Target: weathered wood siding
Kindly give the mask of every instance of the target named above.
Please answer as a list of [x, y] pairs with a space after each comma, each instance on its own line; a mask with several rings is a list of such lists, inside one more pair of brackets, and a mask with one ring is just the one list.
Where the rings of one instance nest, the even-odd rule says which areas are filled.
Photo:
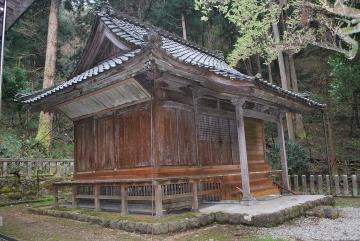
[[76, 172], [83, 172], [107, 170], [112, 170], [137, 167], [150, 166], [150, 143], [151, 139], [150, 134], [150, 111], [147, 109], [139, 109], [122, 113], [117, 113], [98, 119], [89, 118], [75, 123], [75, 150]]

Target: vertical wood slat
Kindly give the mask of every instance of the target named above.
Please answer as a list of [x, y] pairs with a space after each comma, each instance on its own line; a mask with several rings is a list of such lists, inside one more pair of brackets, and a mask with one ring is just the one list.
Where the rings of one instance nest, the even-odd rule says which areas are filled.
[[58, 178], [61, 174], [60, 173], [60, 164], [57, 160], [55, 163], [56, 163], [56, 175]]
[[315, 194], [315, 180], [314, 175], [310, 175], [310, 192], [311, 194]]
[[357, 177], [356, 175], [352, 175], [351, 180], [352, 178], [352, 194], [353, 196], [357, 196], [358, 194], [358, 188], [357, 181]]
[[288, 177], [289, 189], [290, 191], [292, 187], [291, 186], [291, 176], [289, 174]]
[[348, 180], [348, 176], [346, 175], [342, 175], [343, 187], [343, 194], [346, 196], [350, 195], [349, 194]]
[[158, 183], [160, 182], [155, 181], [154, 184], [154, 190], [155, 207], [155, 211], [156, 217], [161, 217], [163, 215], [162, 198], [162, 185]]
[[128, 214], [128, 187], [124, 185], [121, 185], [121, 214], [124, 215]]
[[101, 209], [99, 195], [100, 197], [100, 186], [99, 184], [95, 184], [94, 187], [94, 207], [95, 211], [100, 211]]
[[323, 180], [322, 175], [318, 175], [317, 177], [318, 191], [319, 194], [323, 193]]
[[306, 194], [308, 190], [307, 189], [306, 175], [302, 175], [302, 189], [303, 193], [305, 193]]
[[334, 175], [335, 190], [335, 195], [338, 196], [340, 195], [340, 190], [339, 177], [338, 175]]

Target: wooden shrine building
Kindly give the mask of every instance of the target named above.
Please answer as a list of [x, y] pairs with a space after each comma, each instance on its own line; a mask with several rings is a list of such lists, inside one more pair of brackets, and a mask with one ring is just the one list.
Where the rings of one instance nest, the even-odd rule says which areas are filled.
[[225, 63], [222, 54], [203, 48], [160, 29], [119, 14], [99, 13], [96, 17], [92, 32], [82, 57], [70, 78], [49, 88], [24, 96], [19, 97], [19, 101], [36, 109], [48, 111], [61, 111], [74, 122], [75, 140], [75, 168], [73, 180], [55, 184], [55, 196], [60, 185], [69, 185], [73, 187], [72, 206], [91, 207], [97, 210], [115, 207], [126, 213], [137, 205], [143, 208], [154, 206], [156, 215], [182, 208], [192, 208], [197, 210], [199, 201], [241, 200], [246, 203], [260, 196], [280, 193], [269, 176], [270, 170], [265, 156], [264, 121], [277, 123], [280, 143], [283, 183], [288, 188], [287, 166], [284, 137], [283, 117], [286, 112], [302, 112], [315, 108], [322, 109], [323, 105], [260, 79], [242, 74]]

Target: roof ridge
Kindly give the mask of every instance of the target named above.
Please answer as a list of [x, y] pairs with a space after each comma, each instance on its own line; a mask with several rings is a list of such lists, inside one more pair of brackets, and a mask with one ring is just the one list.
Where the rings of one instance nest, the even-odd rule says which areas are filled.
[[137, 26], [144, 28], [149, 31], [150, 30], [154, 30], [164, 37], [171, 39], [182, 44], [193, 48], [207, 54], [220, 60], [225, 60], [222, 51], [218, 50], [214, 50], [203, 47], [196, 43], [190, 40], [186, 40], [175, 34], [154, 25], [146, 21], [142, 21], [134, 17], [129, 15], [122, 12], [115, 12], [113, 9], [112, 11], [105, 13], [107, 12], [98, 12], [97, 14], [101, 17], [105, 17], [107, 16], [111, 18], [119, 18], [124, 21], [126, 21]]

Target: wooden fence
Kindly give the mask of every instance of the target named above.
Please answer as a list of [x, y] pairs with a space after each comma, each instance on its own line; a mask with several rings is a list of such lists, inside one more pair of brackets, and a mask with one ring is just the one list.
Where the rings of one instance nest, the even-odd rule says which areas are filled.
[[73, 175], [74, 165], [74, 161], [71, 159], [24, 159], [4, 158], [0, 158], [0, 177], [12, 176], [17, 175], [30, 177], [37, 176], [49, 176], [64, 177]]
[[359, 184], [358, 186], [359, 175], [335, 175], [331, 177], [328, 175], [294, 175], [288, 176], [291, 189], [297, 193], [302, 194], [323, 194], [339, 196], [359, 196]]

